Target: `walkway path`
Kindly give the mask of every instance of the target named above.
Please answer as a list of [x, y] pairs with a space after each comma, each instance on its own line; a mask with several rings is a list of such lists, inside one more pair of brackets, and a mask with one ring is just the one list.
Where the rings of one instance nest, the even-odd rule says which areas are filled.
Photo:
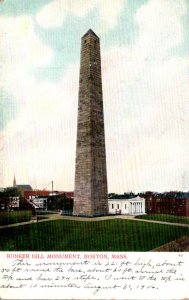
[[175, 226], [188, 227], [189, 229], [189, 224], [175, 223], [168, 222], [162, 221], [151, 220], [139, 219], [134, 218], [134, 216], [124, 215], [118, 215], [99, 217], [92, 218], [86, 217], [66, 216], [61, 215], [57, 214], [50, 214], [49, 213], [48, 218], [39, 220], [33, 220], [25, 222], [18, 223], [7, 225], [0, 226], [0, 229], [7, 228], [15, 227], [23, 225], [33, 224], [35, 223], [51, 221], [56, 220], [63, 220], [82, 221], [100, 221], [116, 219], [122, 219], [134, 221], [138, 222], [142, 222], [155, 223], [169, 225]]
[[57, 219], [61, 219], [61, 216], [58, 214], [47, 214], [49, 215], [44, 215], [48, 217], [44, 219], [35, 220], [35, 219], [29, 221], [17, 223], [6, 225], [4, 225], [0, 226], [0, 229], [5, 228], [16, 227], [18, 226], [32, 224], [41, 222], [52, 221]]
[[93, 218], [82, 217], [66, 216], [59, 216], [63, 219], [71, 220], [76, 221], [98, 221], [114, 219], [124, 219], [134, 221], [144, 222], [155, 223], [170, 225], [176, 226], [189, 227], [189, 224], [178, 223], [174, 223], [162, 221], [150, 220], [141, 219], [137, 219], [133, 216], [129, 215], [114, 215], [112, 216], [97, 217]]

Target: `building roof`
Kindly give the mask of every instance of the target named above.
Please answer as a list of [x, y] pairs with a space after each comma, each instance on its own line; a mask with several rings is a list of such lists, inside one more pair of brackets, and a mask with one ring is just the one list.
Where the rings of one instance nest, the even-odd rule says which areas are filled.
[[82, 38], [85, 37], [90, 34], [93, 35], [98, 38], [98, 37], [94, 32], [92, 29], [89, 29], [83, 36]]
[[145, 199], [139, 196], [138, 196], [134, 198], [113, 198], [115, 199], [111, 198], [108, 198], [108, 201], [129, 201], [127, 202], [134, 201], [145, 201]]
[[128, 193], [120, 194], [109, 193], [108, 198], [111, 199], [130, 199], [134, 198], [138, 196], [138, 194], [135, 194], [131, 192], [132, 193]]
[[137, 197], [129, 199], [127, 200], [132, 201], [145, 201], [145, 199], [139, 196], [137, 196]]
[[32, 189], [31, 185], [16, 185], [16, 189], [17, 188], [20, 190], [26, 190], [31, 191]]

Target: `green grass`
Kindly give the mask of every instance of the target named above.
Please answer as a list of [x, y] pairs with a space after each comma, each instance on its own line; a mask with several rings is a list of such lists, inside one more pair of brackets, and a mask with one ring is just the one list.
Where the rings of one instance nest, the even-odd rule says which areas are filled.
[[22, 222], [29, 221], [31, 217], [31, 211], [13, 211], [7, 212], [7, 211], [5, 212], [0, 212], [0, 225], [6, 225], [16, 223]]
[[189, 217], [184, 217], [172, 215], [162, 214], [148, 214], [150, 215], [145, 215], [134, 217], [138, 219], [153, 220], [162, 221], [174, 223], [178, 223], [189, 224]]
[[187, 234], [187, 228], [177, 226], [163, 225], [159, 224], [115, 219], [116, 220], [97, 221], [99, 222], [91, 221], [90, 222], [84, 221], [57, 220], [38, 223], [3, 229], [0, 230], [0, 250], [13, 251], [66, 251], [148, 251], [161, 245], [176, 239]]

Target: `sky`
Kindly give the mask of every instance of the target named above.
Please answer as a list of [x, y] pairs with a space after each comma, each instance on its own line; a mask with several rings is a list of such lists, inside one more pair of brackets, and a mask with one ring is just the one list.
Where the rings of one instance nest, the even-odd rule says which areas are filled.
[[69, 191], [74, 190], [78, 93], [79, 80], [80, 46], [81, 38], [90, 28], [100, 37], [106, 147], [108, 191], [120, 193], [127, 192], [189, 190], [189, 37], [189, 0], [118, 0], [114, 1], [104, 0], [16, 0], [5, 0], [0, 3], [0, 166], [0, 187], [12, 186], [14, 173], [18, 184], [31, 184], [32, 188], [46, 189], [50, 188], [50, 182], [54, 180], [54, 189]]

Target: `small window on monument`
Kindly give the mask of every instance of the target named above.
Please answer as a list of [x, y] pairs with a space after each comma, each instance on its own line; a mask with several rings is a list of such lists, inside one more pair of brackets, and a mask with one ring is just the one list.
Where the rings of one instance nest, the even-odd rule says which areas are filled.
[[86, 44], [86, 39], [85, 42]]

